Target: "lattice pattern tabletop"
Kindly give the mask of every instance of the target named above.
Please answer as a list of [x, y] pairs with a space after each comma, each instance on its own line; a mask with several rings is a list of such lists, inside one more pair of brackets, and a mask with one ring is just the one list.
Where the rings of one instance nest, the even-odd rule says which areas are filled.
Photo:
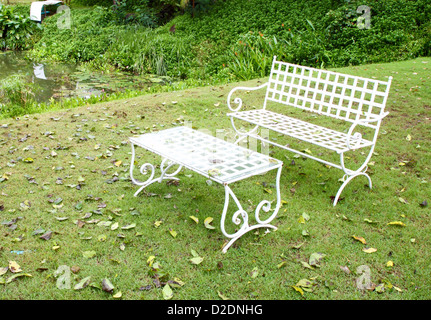
[[227, 184], [244, 179], [248, 177], [266, 172], [282, 165], [281, 161], [212, 136], [188, 127], [176, 127], [161, 131], [142, 135], [138, 137], [130, 138], [130, 141], [136, 145], [140, 146], [174, 162], [222, 184]]

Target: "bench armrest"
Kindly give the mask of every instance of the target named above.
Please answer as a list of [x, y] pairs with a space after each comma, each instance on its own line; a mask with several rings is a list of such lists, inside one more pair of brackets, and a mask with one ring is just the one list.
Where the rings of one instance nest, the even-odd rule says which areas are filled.
[[268, 86], [268, 82], [256, 87], [236, 87], [232, 89], [228, 95], [227, 99], [227, 103], [228, 107], [230, 110], [235, 112], [239, 110], [242, 106], [242, 99], [238, 97], [237, 97], [232, 101], [239, 106], [235, 107], [237, 108], [233, 108], [230, 103], [231, 102], [231, 98], [233, 93], [238, 90], [243, 90], [252, 91], [261, 89], [267, 86]]
[[346, 143], [347, 147], [351, 150], [356, 148], [362, 138], [362, 136], [359, 132], [353, 133], [354, 130], [357, 125], [362, 125], [370, 123], [379, 121], [381, 120], [389, 114], [389, 112], [386, 112], [376, 118], [367, 120], [359, 120], [354, 122], [351, 126], [347, 134], [347, 138]]
[[367, 120], [358, 120], [357, 123], [359, 125], [366, 124], [379, 121], [381, 120], [389, 114], [389, 112], [384, 112], [383, 114], [375, 118]]

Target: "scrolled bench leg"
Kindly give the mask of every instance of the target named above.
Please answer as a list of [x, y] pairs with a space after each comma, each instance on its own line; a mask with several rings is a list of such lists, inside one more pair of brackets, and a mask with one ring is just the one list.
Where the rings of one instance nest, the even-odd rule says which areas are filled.
[[353, 179], [358, 176], [364, 176], [368, 179], [369, 187], [371, 190], [372, 188], [372, 182], [370, 177], [366, 172], [368, 168], [367, 165], [372, 155], [374, 149], [374, 145], [370, 151], [366, 159], [359, 169], [355, 171], [350, 170], [346, 168], [344, 161], [344, 155], [342, 152], [340, 155], [341, 169], [346, 173], [343, 177], [343, 183], [340, 187], [335, 197], [333, 202], [333, 206], [337, 206], [336, 205], [343, 190], [349, 182]]
[[372, 187], [372, 183], [371, 179], [368, 174], [364, 173], [366, 172], [362, 172], [357, 174], [349, 176], [347, 177], [349, 178], [345, 179], [343, 183], [339, 189], [335, 197], [333, 202], [333, 206], [337, 206], [336, 205], [343, 190], [348, 183], [353, 179], [358, 176], [364, 176], [368, 179], [370, 190]]

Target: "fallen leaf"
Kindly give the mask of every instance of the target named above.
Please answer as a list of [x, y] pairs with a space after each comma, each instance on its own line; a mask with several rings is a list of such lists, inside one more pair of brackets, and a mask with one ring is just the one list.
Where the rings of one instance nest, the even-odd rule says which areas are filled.
[[197, 224], [199, 223], [199, 219], [197, 217], [193, 216], [189, 216], [194, 222], [195, 220], [196, 225]]
[[346, 274], [350, 274], [351, 273], [350, 269], [346, 266], [340, 266], [340, 269], [346, 273]]
[[377, 251], [377, 249], [375, 248], [363, 248], [362, 251], [366, 253], [373, 253]]
[[230, 300], [225, 296], [219, 291], [217, 291], [218, 296], [223, 300]]
[[32, 275], [27, 273], [18, 273], [20, 274], [16, 274], [8, 278], [5, 283], [7, 284], [11, 282], [17, 278], [20, 277], [24, 276], [28, 277], [32, 277]]
[[172, 236], [173, 237], [175, 238], [177, 236], [177, 232], [175, 231], [171, 228], [169, 228], [169, 232]]
[[204, 224], [206, 228], [211, 229], [215, 229], [215, 227], [211, 225], [211, 223], [213, 220], [213, 218], [212, 217], [208, 217], [204, 220]]
[[391, 225], [404, 226], [402, 227], [406, 226], [406, 224], [400, 221], [393, 221], [391, 222], [390, 222], [386, 225]]
[[304, 291], [299, 287], [295, 286], [291, 286], [294, 290], [300, 293], [302, 297], [304, 295]]
[[254, 267], [250, 274], [251, 278], [255, 278], [259, 275], [259, 271], [257, 267]]
[[136, 224], [134, 223], [130, 224], [129, 224], [122, 227], [120, 228], [125, 230], [130, 229], [136, 227]]
[[4, 268], [0, 268], [0, 276], [4, 275], [6, 272], [7, 274], [8, 268], [9, 267], [2, 267]]
[[163, 296], [164, 299], [167, 300], [172, 299], [173, 296], [173, 292], [170, 286], [168, 285], [170, 284], [166, 284], [162, 290]]
[[300, 261], [300, 263], [301, 263], [303, 267], [310, 269], [314, 270], [312, 269], [315, 269], [311, 266], [310, 265], [310, 264], [304, 261]]
[[50, 239], [52, 235], [52, 231], [49, 231], [47, 232], [38, 238], [45, 240], [49, 240]]
[[322, 258], [326, 256], [325, 254], [317, 252], [318, 253], [312, 253], [310, 256], [309, 260], [309, 264], [310, 266], [314, 266], [319, 267], [318, 262], [319, 264], [322, 259]]
[[102, 290], [109, 293], [112, 293], [114, 289], [114, 287], [110, 281], [109, 279], [105, 278], [102, 281]]
[[193, 264], [197, 265], [201, 263], [204, 259], [201, 257], [193, 257], [195, 258], [191, 258], [190, 260], [192, 263]]
[[94, 251], [85, 251], [82, 253], [84, 257], [88, 259], [93, 258], [96, 254], [96, 252]]
[[74, 290], [80, 290], [86, 287], [90, 282], [91, 276], [89, 276], [83, 279], [77, 284], [74, 286]]
[[408, 203], [404, 198], [400, 197], [398, 199], [401, 203], [408, 204]]
[[363, 244], [366, 244], [366, 240], [362, 237], [355, 236], [351, 236], [356, 240], [359, 241]]
[[17, 273], [22, 272], [21, 268], [18, 264], [17, 262], [13, 261], [9, 261], [9, 270], [13, 273]]
[[154, 222], [154, 226], [157, 228], [164, 222], [160, 220]]

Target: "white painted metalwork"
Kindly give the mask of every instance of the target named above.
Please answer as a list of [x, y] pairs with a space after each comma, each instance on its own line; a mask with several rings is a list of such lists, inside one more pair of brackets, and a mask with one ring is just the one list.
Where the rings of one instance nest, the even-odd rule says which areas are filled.
[[[231, 240], [223, 247], [224, 254], [232, 244], [244, 234], [257, 228], [277, 228], [269, 223], [275, 218], [281, 205], [280, 186], [280, 177], [283, 162], [270, 157], [187, 127], [177, 127], [173, 128], [129, 138], [132, 146], [132, 156], [130, 170], [130, 175], [133, 183], [141, 187], [134, 193], [135, 197], [146, 187], [155, 182], [160, 182], [164, 179], [179, 179], [174, 176], [184, 167], [223, 185], [225, 189], [225, 202], [220, 223], [222, 233]], [[262, 220], [260, 216], [262, 212], [267, 213], [271, 210], [271, 202], [264, 200], [257, 205], [255, 212], [256, 223], [251, 225], [248, 215], [229, 186], [231, 183], [239, 181], [255, 175], [262, 174], [274, 169], [278, 170], [276, 180], [276, 192], [277, 202], [272, 212], [268, 218]], [[144, 183], [134, 178], [135, 154], [135, 146], [141, 147], [161, 156], [163, 160], [160, 168], [161, 174], [158, 178], [154, 178], [155, 168], [152, 164], [146, 163], [141, 166], [139, 170], [141, 174], [151, 173]], [[226, 219], [230, 198], [233, 199], [238, 209], [233, 215], [232, 222], [241, 227], [232, 233], [226, 232]], [[168, 175], [167, 171], [175, 165], [179, 165], [178, 169]]]
[[[373, 153], [382, 119], [389, 113], [384, 111], [391, 84], [392, 76], [386, 81], [382, 81], [354, 76], [277, 61], [275, 56], [268, 82], [254, 88], [242, 87], [233, 88], [228, 95], [227, 104], [231, 112], [227, 114], [231, 119], [232, 126], [240, 137], [237, 142], [247, 137], [253, 137], [301, 155], [340, 169], [344, 171], [344, 182], [338, 191], [333, 203], [335, 207], [343, 189], [354, 177], [362, 175], [368, 178], [370, 188], [372, 187], [371, 180], [366, 172], [368, 163]], [[256, 134], [258, 128], [264, 128], [337, 152], [340, 156], [340, 164], [332, 163], [277, 143]], [[300, 109], [351, 123], [350, 127], [347, 133], [337, 131], [265, 109], [269, 101]], [[243, 103], [240, 97], [234, 97], [237, 91], [252, 90], [257, 90], [266, 88], [265, 100], [261, 109], [240, 111]], [[359, 169], [353, 170], [346, 167], [344, 161], [344, 153], [352, 150], [361, 149], [366, 147], [370, 148], [368, 155]], [[234, 118], [256, 125], [246, 133], [236, 128]], [[360, 132], [354, 132], [361, 126], [374, 130], [372, 139], [365, 139]], [[237, 106], [231, 106], [232, 99]]]

